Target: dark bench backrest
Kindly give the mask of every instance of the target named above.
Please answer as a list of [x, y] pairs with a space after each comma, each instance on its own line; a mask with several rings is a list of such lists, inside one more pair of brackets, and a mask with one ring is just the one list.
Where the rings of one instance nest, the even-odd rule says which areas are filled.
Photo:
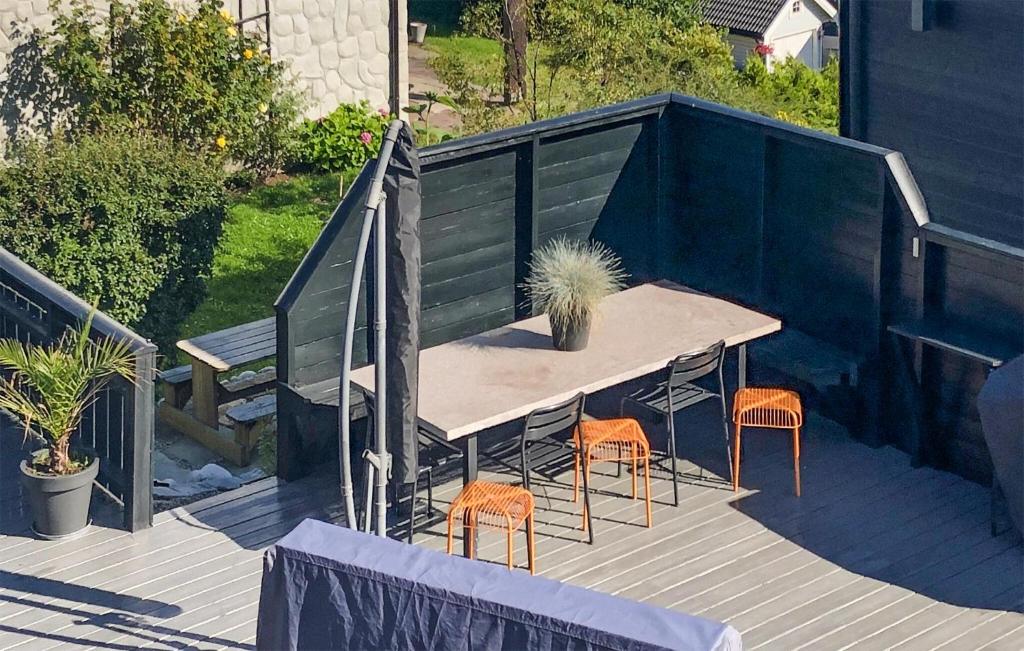
[[[277, 380], [293, 386], [310, 384], [339, 375], [340, 369], [340, 356], [351, 281], [352, 269], [373, 162], [365, 166], [296, 270], [275, 304], [277, 323]], [[364, 282], [359, 301], [364, 307], [358, 316], [354, 344], [354, 361], [357, 366], [367, 363], [366, 291]]]

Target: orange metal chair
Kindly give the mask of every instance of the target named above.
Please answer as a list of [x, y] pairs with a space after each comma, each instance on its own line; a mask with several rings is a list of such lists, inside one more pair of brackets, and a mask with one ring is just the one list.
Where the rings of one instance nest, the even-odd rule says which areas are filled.
[[753, 427], [792, 430], [793, 460], [794, 465], [795, 493], [799, 497], [801, 493], [799, 460], [800, 454], [800, 429], [802, 425], [802, 409], [799, 395], [793, 391], [775, 388], [744, 387], [738, 390], [735, 395], [733, 410], [733, 420], [735, 427], [733, 457], [733, 489], [738, 492], [742, 427]]
[[[584, 490], [589, 493], [590, 473], [591, 465], [595, 462], [632, 462], [632, 498], [637, 499], [638, 465], [642, 461], [644, 469], [647, 528], [652, 526], [651, 490], [650, 485], [650, 445], [642, 428], [637, 420], [630, 418], [583, 421], [576, 430], [574, 441], [576, 446], [573, 502], [578, 501], [581, 467], [582, 463], [584, 479]], [[583, 529], [588, 532], [593, 543], [593, 530], [587, 501], [585, 501], [583, 515]]]
[[454, 529], [458, 520], [468, 529], [469, 543], [469, 557], [473, 559], [475, 535], [478, 527], [505, 530], [507, 537], [507, 564], [509, 569], [513, 569], [513, 534], [525, 521], [527, 532], [528, 560], [530, 573], [535, 574], [534, 529], [534, 498], [529, 489], [507, 484], [476, 480], [464, 487], [450, 507], [447, 519], [447, 552], [452, 555]]
[[530, 573], [535, 574], [534, 515], [535, 502], [530, 487], [531, 448], [536, 444], [546, 443], [564, 449], [562, 443], [553, 441], [554, 436], [577, 431], [582, 417], [585, 395], [581, 393], [559, 404], [535, 410], [527, 416], [520, 438], [520, 453], [522, 486], [476, 480], [466, 485], [453, 502], [448, 512], [447, 551], [452, 554], [455, 523], [462, 521], [468, 541], [469, 558], [474, 557], [475, 536], [480, 527], [505, 530], [507, 537], [509, 570], [513, 568], [513, 534], [525, 521]]

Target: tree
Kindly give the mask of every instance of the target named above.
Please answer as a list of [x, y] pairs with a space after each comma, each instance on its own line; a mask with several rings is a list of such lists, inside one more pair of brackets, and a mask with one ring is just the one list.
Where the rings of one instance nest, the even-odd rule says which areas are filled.
[[531, 9], [529, 0], [502, 0], [501, 19], [501, 29], [505, 63], [504, 76], [504, 103], [509, 106], [521, 100], [526, 94], [526, 58], [528, 39], [528, 15]]
[[5, 370], [5, 376], [0, 376], [0, 407], [18, 415], [22, 420], [27, 434], [35, 428], [46, 438], [49, 447], [45, 455], [35, 459], [52, 475], [68, 475], [83, 469], [71, 455], [70, 442], [86, 411], [109, 381], [118, 375], [135, 383], [134, 357], [128, 343], [107, 337], [95, 342], [89, 336], [95, 308], [88, 316], [84, 325], [76, 331], [69, 330], [55, 343], [48, 346], [25, 343], [11, 339], [0, 340], [0, 369]]

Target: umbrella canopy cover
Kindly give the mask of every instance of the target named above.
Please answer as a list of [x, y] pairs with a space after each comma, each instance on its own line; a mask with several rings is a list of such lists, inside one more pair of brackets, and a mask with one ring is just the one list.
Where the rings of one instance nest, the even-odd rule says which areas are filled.
[[417, 474], [417, 417], [419, 330], [421, 299], [420, 274], [421, 256], [419, 226], [421, 208], [420, 187], [420, 163], [411, 128], [404, 124], [395, 143], [384, 180], [383, 188], [387, 196], [386, 252], [387, 326], [385, 347], [387, 386], [385, 402], [388, 448], [392, 456], [392, 479], [398, 483], [411, 483]]

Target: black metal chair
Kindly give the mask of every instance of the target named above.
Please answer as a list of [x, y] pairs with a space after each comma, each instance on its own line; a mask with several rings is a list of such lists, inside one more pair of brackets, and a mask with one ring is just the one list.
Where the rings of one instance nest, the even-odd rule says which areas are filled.
[[[534, 410], [526, 418], [520, 440], [520, 458], [524, 488], [530, 489], [531, 449], [539, 444], [555, 445], [564, 449], [567, 445], [572, 445], [572, 438], [582, 421], [585, 399], [585, 394], [581, 392], [566, 401], [547, 407]], [[590, 543], [593, 543], [593, 528], [590, 521], [590, 509], [588, 480], [584, 472], [584, 502], [587, 515], [587, 525]], [[571, 435], [566, 441], [557, 440], [555, 436], [567, 432]]]
[[[428, 517], [434, 511], [433, 502], [433, 485], [434, 473], [450, 465], [461, 461], [463, 454], [461, 449], [422, 427], [418, 425], [418, 470], [413, 482], [409, 499], [409, 518], [407, 528], [407, 541], [412, 544], [415, 527], [416, 515], [416, 502], [421, 484], [421, 479], [425, 478], [427, 492], [426, 513]], [[371, 450], [373, 443], [373, 428], [375, 403], [372, 396], [366, 394], [367, 422], [364, 450]], [[365, 497], [360, 501], [362, 510], [368, 508]], [[393, 503], [397, 505], [399, 496], [395, 494]]]
[[[729, 419], [727, 411], [723, 371], [725, 348], [725, 341], [720, 341], [707, 349], [680, 355], [670, 362], [666, 369], [666, 378], [658, 383], [638, 389], [623, 398], [620, 403], [620, 415], [624, 415], [627, 404], [666, 418], [668, 423], [668, 455], [670, 459], [673, 483], [673, 504], [678, 507], [679, 501], [674, 414], [708, 399], [719, 397], [721, 407], [723, 428], [731, 478], [732, 466]], [[717, 375], [717, 391], [706, 389], [692, 382], [713, 374]], [[700, 467], [700, 479], [704, 478], [704, 469]]]
[[[585, 395], [580, 393], [559, 404], [534, 410], [526, 417], [519, 441], [521, 487], [513, 484], [479, 480], [475, 480], [464, 486], [449, 508], [448, 521], [448, 554], [452, 553], [453, 535], [457, 522], [462, 521], [466, 535], [470, 536], [469, 557], [473, 558], [473, 550], [477, 548], [476, 537], [481, 527], [505, 531], [508, 538], [508, 568], [513, 568], [513, 554], [512, 535], [522, 524], [526, 527], [530, 573], [535, 573], [535, 557], [533, 515], [535, 503], [531, 488], [531, 450], [538, 444], [565, 450], [565, 441], [557, 440], [556, 435], [567, 432], [573, 435], [581, 424]], [[589, 498], [585, 491], [585, 503], [589, 508]]]

